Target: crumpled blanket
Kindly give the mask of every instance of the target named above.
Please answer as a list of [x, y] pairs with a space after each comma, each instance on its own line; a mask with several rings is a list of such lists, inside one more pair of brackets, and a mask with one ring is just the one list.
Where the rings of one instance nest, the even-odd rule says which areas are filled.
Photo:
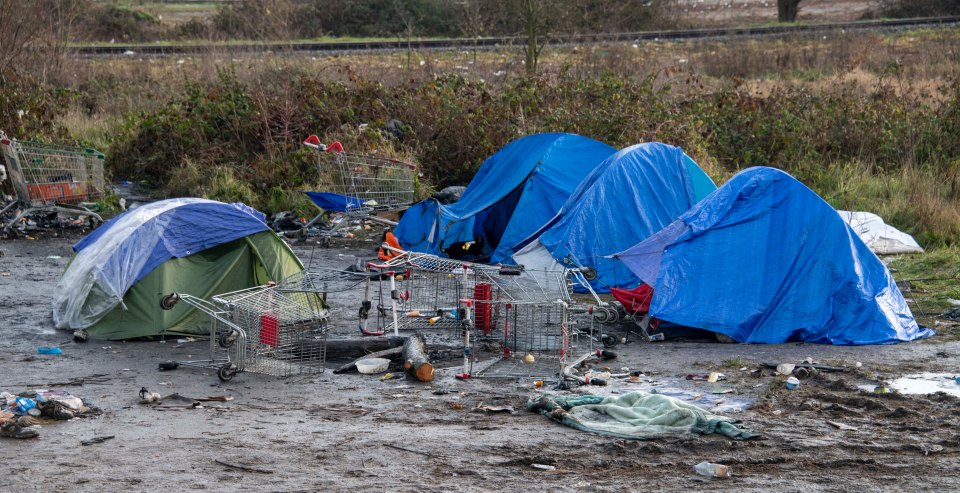
[[527, 405], [528, 410], [540, 413], [565, 425], [580, 430], [623, 439], [650, 439], [673, 435], [720, 433], [728, 437], [739, 440], [749, 439], [760, 435], [737, 426], [738, 420], [713, 414], [696, 406], [666, 395], [636, 391], [624, 395], [607, 397], [590, 395], [578, 396], [544, 395], [536, 399], [531, 398]]

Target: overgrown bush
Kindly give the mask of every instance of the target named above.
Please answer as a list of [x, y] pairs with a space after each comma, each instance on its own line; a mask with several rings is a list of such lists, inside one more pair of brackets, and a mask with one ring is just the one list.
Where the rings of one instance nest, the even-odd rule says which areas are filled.
[[[127, 134], [114, 145], [108, 157], [117, 178], [150, 180], [173, 195], [204, 195], [232, 200], [243, 199], [268, 211], [300, 204], [300, 191], [315, 188], [319, 180], [312, 153], [299, 145], [304, 137], [315, 132], [326, 141], [341, 140], [349, 150], [395, 156], [418, 161], [426, 187], [468, 183], [483, 160], [520, 135], [557, 130], [582, 134], [621, 147], [653, 139], [684, 147], [719, 181], [748, 166], [776, 166], [793, 174], [838, 206], [873, 209], [886, 215], [895, 225], [917, 234], [929, 244], [955, 242], [960, 227], [960, 86], [955, 82], [944, 88], [949, 99], [939, 104], [882, 80], [871, 90], [843, 81], [815, 91], [800, 83], [780, 83], [768, 94], [761, 97], [736, 80], [706, 89], [694, 82], [681, 90], [657, 83], [655, 75], [637, 80], [608, 73], [588, 80], [562, 71], [551, 78], [507, 80], [496, 87], [452, 75], [391, 86], [357, 77], [348, 82], [334, 82], [310, 75], [277, 75], [269, 86], [242, 84], [231, 70], [222, 70], [216, 83], [208, 86], [188, 80], [185, 95], [157, 111], [129, 117]], [[385, 131], [385, 125], [395, 118], [403, 122], [401, 135]]]
[[159, 21], [154, 15], [144, 11], [111, 4], [93, 4], [80, 19], [79, 31], [84, 39], [102, 41], [108, 41], [112, 40], [130, 42], [138, 42], [153, 41], [161, 38], [164, 30]]
[[865, 16], [869, 18], [881, 17], [882, 18], [910, 18], [960, 15], [960, 3], [956, 0], [883, 0], [878, 8]]

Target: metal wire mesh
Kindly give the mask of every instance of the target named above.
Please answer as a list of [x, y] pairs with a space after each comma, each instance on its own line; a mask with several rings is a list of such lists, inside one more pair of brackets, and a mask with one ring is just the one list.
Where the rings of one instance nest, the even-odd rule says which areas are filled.
[[360, 199], [362, 205], [348, 204], [348, 207], [356, 209], [368, 209], [372, 212], [403, 209], [414, 202], [414, 176], [417, 166], [394, 160], [343, 152], [319, 152], [318, 157], [318, 171], [327, 191]]
[[103, 171], [104, 155], [91, 149], [33, 142], [4, 140], [4, 156], [8, 166], [13, 185], [19, 199], [33, 207], [56, 204], [71, 204], [98, 198], [104, 194], [105, 186]]
[[287, 290], [282, 292], [272, 285], [219, 295], [212, 299], [230, 313], [230, 319], [246, 332], [245, 348], [239, 358], [238, 365], [241, 371], [260, 373], [280, 377], [306, 374], [323, 373], [326, 356], [327, 312], [320, 296], [315, 292]]

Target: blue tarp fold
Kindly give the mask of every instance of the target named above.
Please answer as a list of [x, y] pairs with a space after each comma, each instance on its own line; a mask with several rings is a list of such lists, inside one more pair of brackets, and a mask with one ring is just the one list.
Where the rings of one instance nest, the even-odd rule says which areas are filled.
[[673, 323], [722, 333], [741, 343], [779, 343], [794, 341], [843, 345], [882, 344], [913, 340], [933, 335], [933, 331], [919, 326], [886, 266], [867, 247], [827, 202], [791, 176], [773, 168], [752, 168], [742, 172], [658, 233], [616, 256], [655, 291], [649, 314]]
[[589, 267], [597, 270], [597, 277], [591, 283], [595, 290], [606, 293], [611, 287], [632, 288], [638, 284], [638, 278], [619, 261], [606, 257], [623, 250], [646, 238], [671, 222], [717, 187], [696, 163], [679, 148], [661, 143], [644, 143], [625, 148], [607, 158], [584, 179], [555, 216], [542, 228], [520, 243], [521, 247], [534, 243], [514, 256], [516, 262], [530, 266], [543, 254], [531, 251], [543, 247], [555, 261], [566, 267]]

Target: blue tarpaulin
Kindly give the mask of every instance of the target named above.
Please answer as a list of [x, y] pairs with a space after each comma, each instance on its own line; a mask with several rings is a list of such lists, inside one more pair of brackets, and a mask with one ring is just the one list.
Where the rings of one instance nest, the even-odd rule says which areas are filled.
[[269, 230], [263, 214], [242, 203], [229, 204], [203, 199], [186, 198], [165, 200], [144, 205], [119, 215], [107, 222], [74, 245], [74, 250], [78, 255], [74, 262], [85, 262], [84, 250], [91, 245], [98, 244], [95, 262], [97, 266], [94, 274], [113, 288], [120, 296], [137, 281], [167, 260], [186, 256], [262, 231]]
[[724, 334], [741, 343], [780, 343], [796, 341], [842, 345], [882, 344], [913, 340], [933, 335], [933, 331], [919, 326], [887, 268], [826, 201], [791, 176], [773, 168], [752, 168], [742, 172], [661, 231], [616, 256], [655, 291], [649, 313], [662, 320]]
[[341, 212], [341, 213], [362, 208], [365, 202], [358, 198], [329, 192], [305, 192], [309, 199], [318, 207], [326, 211]]
[[670, 223], [715, 189], [715, 185], [696, 163], [679, 148], [661, 143], [645, 143], [628, 147], [610, 156], [583, 180], [552, 220], [520, 244], [524, 248], [513, 255], [516, 262], [532, 268], [549, 268], [544, 262], [556, 262], [565, 267], [588, 267], [596, 270], [598, 276], [591, 283], [594, 289], [605, 293], [610, 287], [633, 288], [639, 283], [637, 277], [619, 261], [605, 257], [632, 246]]
[[446, 206], [432, 199], [416, 204], [406, 211], [394, 232], [404, 249], [444, 256], [448, 249], [459, 243], [478, 242], [482, 244], [481, 258], [489, 257], [493, 263], [509, 259], [509, 249], [540, 227], [552, 217], [579, 183], [596, 165], [615, 152], [614, 148], [589, 138], [566, 133], [549, 133], [522, 137], [512, 142], [485, 161], [458, 201]]

